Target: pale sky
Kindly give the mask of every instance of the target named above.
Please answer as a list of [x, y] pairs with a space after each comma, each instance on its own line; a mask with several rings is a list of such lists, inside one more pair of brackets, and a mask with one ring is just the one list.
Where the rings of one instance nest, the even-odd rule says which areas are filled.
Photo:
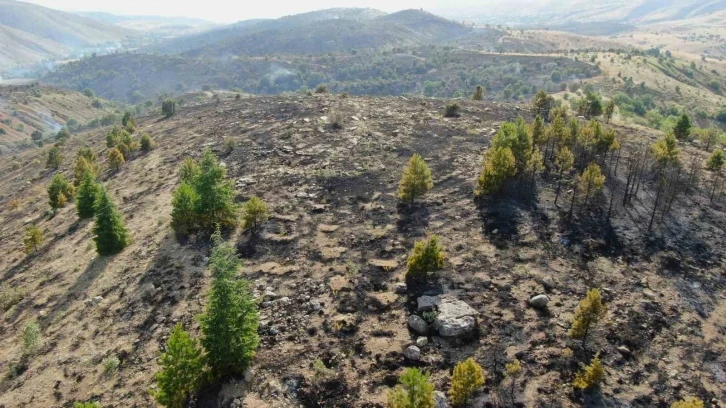
[[[258, 0], [20, 0], [51, 8], [66, 11], [101, 11], [115, 14], [138, 15], [154, 15], [199, 18], [222, 23], [229, 23], [252, 18], [274, 18], [304, 12], [336, 7], [364, 7], [377, 9], [387, 12], [392, 12], [411, 8], [431, 10], [446, 6], [451, 1], [443, 0], [316, 0], [311, 1], [279, 0], [274, 1]], [[461, 2], [471, 2], [471, 0], [465, 0]], [[480, 0], [479, 4], [484, 2]]]

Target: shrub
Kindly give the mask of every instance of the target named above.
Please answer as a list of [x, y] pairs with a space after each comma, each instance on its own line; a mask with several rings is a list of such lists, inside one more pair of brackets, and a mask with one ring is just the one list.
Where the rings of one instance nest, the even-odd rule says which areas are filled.
[[39, 350], [42, 345], [41, 331], [39, 325], [33, 321], [26, 324], [23, 329], [22, 336], [23, 343], [22, 348], [22, 352], [23, 356], [29, 356], [35, 354]]
[[342, 114], [338, 112], [335, 112], [331, 114], [330, 128], [334, 130], [340, 130], [344, 128], [344, 118]]
[[716, 172], [720, 171], [723, 168], [725, 159], [724, 154], [722, 150], [719, 149], [714, 151], [706, 163], [706, 167], [709, 171]]
[[82, 91], [84, 95], [90, 98], [94, 98], [95, 97], [95, 93], [92, 89], [88, 88], [86, 88]]
[[107, 357], [102, 360], [102, 364], [104, 371], [104, 375], [111, 376], [118, 368], [120, 364], [120, 360], [116, 355]]
[[227, 154], [233, 152], [236, 145], [235, 139], [231, 137], [225, 137], [224, 140], [224, 147]]
[[243, 373], [255, 355], [260, 340], [257, 333], [259, 322], [258, 308], [251, 295], [248, 282], [236, 278], [241, 264], [234, 248], [223, 240], [218, 229], [213, 235], [214, 246], [210, 260], [213, 279], [205, 314], [200, 319], [202, 338], [201, 342], [207, 354], [208, 363], [213, 377], [220, 378]]
[[268, 209], [266, 203], [254, 195], [243, 206], [242, 226], [245, 230], [249, 230], [254, 233], [258, 230], [259, 226], [267, 220], [269, 215]]
[[95, 108], [99, 109], [103, 108], [103, 103], [98, 99], [94, 99], [92, 103], [92, 106]]
[[46, 164], [46, 169], [58, 169], [62, 163], [63, 159], [60, 149], [56, 146], [55, 146], [48, 150]]
[[471, 358], [457, 364], [454, 368], [449, 395], [454, 406], [466, 406], [472, 394], [482, 386], [485, 381], [483, 369]]
[[16, 288], [11, 287], [6, 284], [2, 284], [0, 287], [0, 312], [4, 313], [15, 305], [19, 303], [24, 297], [24, 293], [20, 290]]
[[475, 196], [489, 195], [499, 191], [505, 180], [515, 175], [517, 170], [516, 167], [516, 160], [510, 148], [506, 147], [491, 148], [486, 153], [481, 172], [477, 180], [477, 187], [475, 190]]
[[51, 208], [56, 209], [65, 207], [68, 201], [73, 198], [75, 191], [73, 186], [61, 173], [57, 173], [52, 179], [47, 191]]
[[37, 143], [43, 140], [43, 134], [40, 130], [36, 130], [32, 132], [31, 137], [32, 140]]
[[445, 255], [436, 235], [431, 235], [426, 239], [416, 243], [407, 263], [406, 281], [410, 283], [419, 283], [427, 281], [429, 273], [442, 269], [444, 264]]
[[116, 146], [123, 155], [125, 159], [128, 159], [131, 153], [139, 149], [139, 145], [132, 137], [130, 133], [124, 130], [120, 132], [120, 135]]
[[593, 288], [587, 292], [586, 296], [579, 304], [576, 310], [572, 325], [569, 332], [570, 336], [575, 339], [581, 339], [584, 349], [588, 336], [601, 319], [605, 317], [606, 312], [606, 308], [602, 303], [601, 296], [598, 289]]
[[7, 209], [11, 212], [16, 212], [20, 210], [21, 206], [21, 200], [18, 198], [14, 198], [9, 201]]
[[56, 141], [60, 142], [64, 142], [71, 137], [71, 135], [68, 129], [69, 128], [64, 127], [60, 129], [60, 130], [56, 135], [55, 137]]
[[327, 85], [323, 84], [319, 84], [315, 89], [315, 93], [320, 94], [326, 93], [328, 92], [328, 88]]
[[704, 402], [698, 398], [692, 397], [688, 397], [683, 400], [672, 403], [670, 408], [704, 408]]
[[585, 366], [581, 371], [577, 373], [575, 378], [573, 381], [573, 387], [578, 389], [587, 390], [591, 389], [599, 385], [604, 380], [604, 370], [598, 355], [596, 355], [593, 359], [590, 365]]
[[102, 406], [97, 402], [75, 402], [73, 406], [73, 408], [102, 408]]
[[94, 208], [94, 221], [93, 232], [98, 255], [112, 255], [118, 253], [130, 244], [131, 240], [122, 219], [105, 188], [99, 185], [99, 191], [96, 197]]
[[109, 168], [113, 171], [119, 170], [121, 166], [125, 163], [125, 159], [123, 154], [118, 148], [114, 147], [115, 148], [110, 149], [107, 155], [107, 157]]
[[388, 408], [435, 408], [434, 387], [429, 381], [429, 376], [423, 373], [417, 368], [407, 368], [402, 374], [398, 381], [401, 383], [388, 393]]
[[38, 247], [42, 244], [44, 240], [44, 236], [43, 231], [39, 228], [31, 224], [26, 230], [25, 235], [23, 242], [26, 254], [34, 253], [38, 251]]
[[400, 199], [405, 202], [414, 203], [415, 199], [422, 196], [433, 188], [432, 173], [422, 157], [417, 153], [412, 156], [404, 170], [399, 186], [398, 193]]
[[162, 102], [162, 114], [163, 114], [165, 118], [169, 118], [175, 115], [177, 107], [177, 102], [171, 99], [167, 99]]
[[202, 352], [196, 340], [192, 339], [188, 333], [182, 329], [181, 324], [177, 323], [172, 332], [167, 343], [165, 352], [160, 359], [160, 370], [156, 375], [158, 389], [152, 391], [152, 395], [158, 403], [168, 408], [183, 408], [191, 393], [195, 392], [201, 383], [204, 367]]
[[472, 96], [472, 100], [478, 101], [482, 101], [484, 99], [484, 95], [485, 93], [484, 89], [481, 85], [477, 85], [474, 92]]
[[504, 373], [506, 378], [510, 380], [509, 396], [511, 402], [511, 406], [516, 406], [516, 390], [517, 380], [520, 375], [522, 371], [521, 363], [518, 359], [514, 359], [511, 363], [506, 363]]
[[144, 133], [141, 135], [140, 142], [140, 146], [141, 150], [145, 152], [149, 152], [153, 147], [153, 143], [151, 137], [148, 133]]
[[76, 211], [80, 219], [91, 218], [94, 214], [94, 210], [95, 200], [99, 191], [99, 186], [94, 175], [90, 171], [86, 171], [78, 188], [76, 199]]
[[459, 117], [461, 108], [459, 104], [455, 102], [446, 105], [445, 108], [444, 116], [450, 118], [452, 118]]

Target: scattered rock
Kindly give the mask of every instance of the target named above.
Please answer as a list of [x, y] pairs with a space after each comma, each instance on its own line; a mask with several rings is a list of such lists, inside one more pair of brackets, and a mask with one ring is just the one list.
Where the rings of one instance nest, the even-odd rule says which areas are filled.
[[440, 299], [438, 307], [439, 312], [433, 324], [433, 328], [438, 331], [442, 337], [461, 337], [472, 333], [476, 327], [476, 318], [477, 312], [465, 302], [451, 297], [445, 297]]
[[407, 293], [407, 286], [405, 283], [401, 282], [394, 284], [394, 292], [397, 294], [402, 295]]
[[416, 339], [416, 346], [420, 348], [421, 348], [427, 345], [428, 343], [428, 338], [426, 337], [421, 336]]
[[448, 405], [447, 398], [444, 392], [440, 391], [435, 391], [434, 395], [435, 407], [436, 408], [448, 408]]
[[368, 261], [369, 265], [388, 271], [391, 270], [396, 269], [398, 265], [397, 261], [393, 260], [375, 259], [371, 259]]
[[253, 371], [249, 368], [247, 368], [244, 373], [244, 381], [248, 383], [252, 381], [254, 375]]
[[429, 311], [433, 310], [435, 306], [438, 306], [441, 300], [439, 296], [428, 296], [424, 295], [417, 299], [417, 310], [419, 313], [422, 312]]
[[336, 225], [320, 224], [318, 226], [318, 231], [326, 233], [331, 233], [335, 231], [340, 227]]
[[617, 351], [624, 357], [629, 357], [633, 354], [632, 353], [628, 348], [624, 346], [621, 346], [617, 348]]
[[408, 325], [415, 333], [424, 335], [427, 334], [429, 329], [428, 324], [423, 318], [417, 315], [411, 315], [408, 320]]
[[416, 346], [410, 345], [412, 346], [407, 347], [404, 352], [404, 356], [409, 360], [414, 361], [419, 361], [421, 357], [421, 353], [420, 349]]
[[538, 295], [533, 297], [529, 300], [529, 304], [533, 307], [538, 309], [542, 309], [547, 307], [549, 300], [548, 296], [544, 295]]
[[551, 290], [555, 288], [556, 284], [554, 280], [551, 276], [545, 276], [545, 277], [541, 279], [541, 283], [545, 290]]

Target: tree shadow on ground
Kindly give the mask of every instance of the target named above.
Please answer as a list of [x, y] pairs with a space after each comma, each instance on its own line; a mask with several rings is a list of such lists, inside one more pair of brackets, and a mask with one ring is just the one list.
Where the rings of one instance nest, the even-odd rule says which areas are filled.
[[425, 203], [420, 202], [416, 202], [411, 204], [403, 203], [399, 203], [397, 209], [399, 217], [396, 224], [398, 232], [414, 235], [421, 235], [427, 229], [429, 224], [430, 212]]
[[84, 271], [79, 276], [74, 283], [65, 293], [60, 300], [56, 302], [46, 315], [39, 320], [42, 327], [47, 328], [55, 319], [59, 315], [67, 310], [73, 302], [82, 298], [88, 297], [87, 290], [105, 271], [108, 264], [113, 257], [111, 256], [97, 256], [91, 260]]

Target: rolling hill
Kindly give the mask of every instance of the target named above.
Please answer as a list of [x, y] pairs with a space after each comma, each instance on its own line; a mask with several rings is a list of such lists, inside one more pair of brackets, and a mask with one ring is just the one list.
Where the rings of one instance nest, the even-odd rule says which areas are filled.
[[0, 55], [0, 69], [7, 69], [17, 65], [33, 63], [44, 59], [55, 58], [65, 55], [71, 50], [84, 48], [109, 43], [120, 43], [137, 35], [135, 31], [109, 24], [85, 17], [27, 3], [10, 0], [0, 0], [0, 36], [2, 48]]
[[4, 84], [0, 86], [0, 156], [29, 146], [31, 142], [31, 135], [35, 130], [43, 133], [45, 137], [52, 137], [62, 126], [67, 126], [75, 130], [88, 127], [89, 123], [96, 119], [100, 122], [101, 118], [115, 112], [116, 108], [115, 104], [85, 95], [79, 92], [31, 82], [24, 82], [11, 85]]
[[462, 25], [419, 10], [406, 10], [389, 15], [373, 9], [330, 9], [269, 20], [243, 21], [232, 26], [211, 31], [197, 35], [184, 37], [152, 47], [150, 51], [168, 53], [179, 53], [195, 57], [226, 57], [232, 55], [302, 54], [315, 54], [363, 48], [375, 48], [383, 46], [397, 47], [440, 43], [470, 34], [472, 30]]

